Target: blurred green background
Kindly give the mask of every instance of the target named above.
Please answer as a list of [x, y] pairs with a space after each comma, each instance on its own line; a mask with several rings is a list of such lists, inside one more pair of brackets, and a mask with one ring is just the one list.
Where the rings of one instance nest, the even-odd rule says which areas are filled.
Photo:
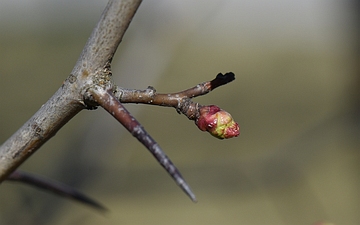
[[[203, 104], [215, 104], [231, 113], [241, 127], [241, 137], [228, 140], [218, 140], [197, 129], [193, 122], [177, 114], [175, 110], [156, 106], [128, 105], [129, 110], [133, 113], [179, 168], [197, 196], [198, 203], [193, 204], [142, 146], [103, 110], [83, 111], [72, 120], [20, 168], [73, 186], [100, 201], [111, 210], [104, 215], [82, 205], [24, 185], [6, 182], [1, 185], [0, 198], [0, 224], [172, 224], [189, 224], [310, 225], [318, 221], [329, 221], [335, 224], [356, 225], [360, 223], [359, 208], [359, 173], [360, 95], [358, 7], [355, 1], [163, 1], [143, 1], [113, 61], [113, 72], [116, 83], [123, 87], [143, 89], [150, 85], [162, 93], [179, 91], [214, 78], [217, 73], [232, 71], [237, 75], [235, 81], [193, 101]], [[55, 1], [27, 0], [15, 1], [5, 0], [0, 3], [0, 103], [0, 138], [2, 143], [37, 111], [44, 102], [55, 92], [70, 73], [107, 1]]]

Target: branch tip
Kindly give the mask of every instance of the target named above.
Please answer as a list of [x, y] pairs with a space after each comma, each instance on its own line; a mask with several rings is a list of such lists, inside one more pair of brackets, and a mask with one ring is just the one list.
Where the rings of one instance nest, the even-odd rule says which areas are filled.
[[217, 74], [216, 79], [221, 79], [229, 81], [227, 83], [232, 81], [235, 80], [235, 74], [232, 72], [227, 72], [227, 73], [223, 75], [222, 73], [218, 73], [218, 76]]
[[235, 81], [235, 74], [233, 72], [229, 72], [224, 74], [220, 73], [217, 74], [216, 78], [211, 81], [210, 82], [210, 88], [208, 89], [212, 90], [220, 86], [224, 85], [233, 81], [234, 79]]

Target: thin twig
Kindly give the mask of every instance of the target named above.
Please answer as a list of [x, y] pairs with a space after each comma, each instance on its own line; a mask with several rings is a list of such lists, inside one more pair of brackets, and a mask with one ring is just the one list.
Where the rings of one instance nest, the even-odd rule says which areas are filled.
[[198, 116], [198, 111], [201, 106], [200, 104], [192, 102], [191, 99], [208, 93], [216, 88], [235, 80], [235, 76], [233, 72], [229, 72], [225, 74], [219, 73], [213, 80], [201, 83], [189, 89], [175, 93], [161, 94], [163, 93], [156, 93], [156, 90], [150, 86], [144, 90], [125, 89], [117, 86], [115, 88], [115, 95], [121, 103], [138, 103], [156, 105], [162, 106], [173, 107], [180, 113], [180, 112], [187, 116], [191, 120], [195, 120]]

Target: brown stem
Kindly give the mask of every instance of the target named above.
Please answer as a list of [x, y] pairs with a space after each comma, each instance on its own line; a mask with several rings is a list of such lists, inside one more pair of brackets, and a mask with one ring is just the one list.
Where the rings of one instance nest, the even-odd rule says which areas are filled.
[[93, 99], [102, 107], [107, 111], [117, 120], [136, 138], [151, 152], [156, 159], [174, 180], [181, 188], [191, 199], [192, 201], [197, 202], [194, 194], [186, 182], [177, 168], [162, 150], [155, 140], [151, 137], [141, 125], [127, 110], [115, 96], [111, 90], [106, 91], [102, 89], [93, 89], [89, 90], [92, 95]]
[[224, 75], [221, 73], [218, 74], [215, 79], [197, 85], [189, 89], [175, 93], [166, 94], [156, 93], [156, 90], [150, 86], [144, 90], [124, 89], [116, 86], [115, 91], [115, 96], [119, 99], [121, 103], [139, 103], [155, 105], [173, 107], [180, 113], [180, 112], [187, 116], [189, 119], [194, 120], [198, 117], [199, 109], [200, 105], [191, 101], [192, 98], [206, 94], [218, 87], [226, 84], [234, 80], [235, 76], [233, 72], [229, 72]]
[[7, 180], [12, 181], [25, 183], [35, 187], [43, 189], [64, 197], [69, 198], [94, 208], [101, 211], [107, 211], [107, 209], [99, 203], [78, 191], [71, 187], [54, 181], [37, 176], [38, 175], [28, 173], [23, 171], [16, 170], [8, 176]]

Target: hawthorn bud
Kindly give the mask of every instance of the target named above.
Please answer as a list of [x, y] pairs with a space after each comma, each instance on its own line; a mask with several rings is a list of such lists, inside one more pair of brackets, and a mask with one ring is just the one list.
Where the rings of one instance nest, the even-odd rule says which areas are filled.
[[231, 115], [225, 111], [214, 105], [207, 106], [203, 106], [199, 109], [200, 115], [195, 122], [199, 129], [203, 131], [208, 131], [212, 135], [220, 139], [225, 139], [233, 137], [237, 137], [240, 133], [240, 129], [238, 124], [234, 121]]

